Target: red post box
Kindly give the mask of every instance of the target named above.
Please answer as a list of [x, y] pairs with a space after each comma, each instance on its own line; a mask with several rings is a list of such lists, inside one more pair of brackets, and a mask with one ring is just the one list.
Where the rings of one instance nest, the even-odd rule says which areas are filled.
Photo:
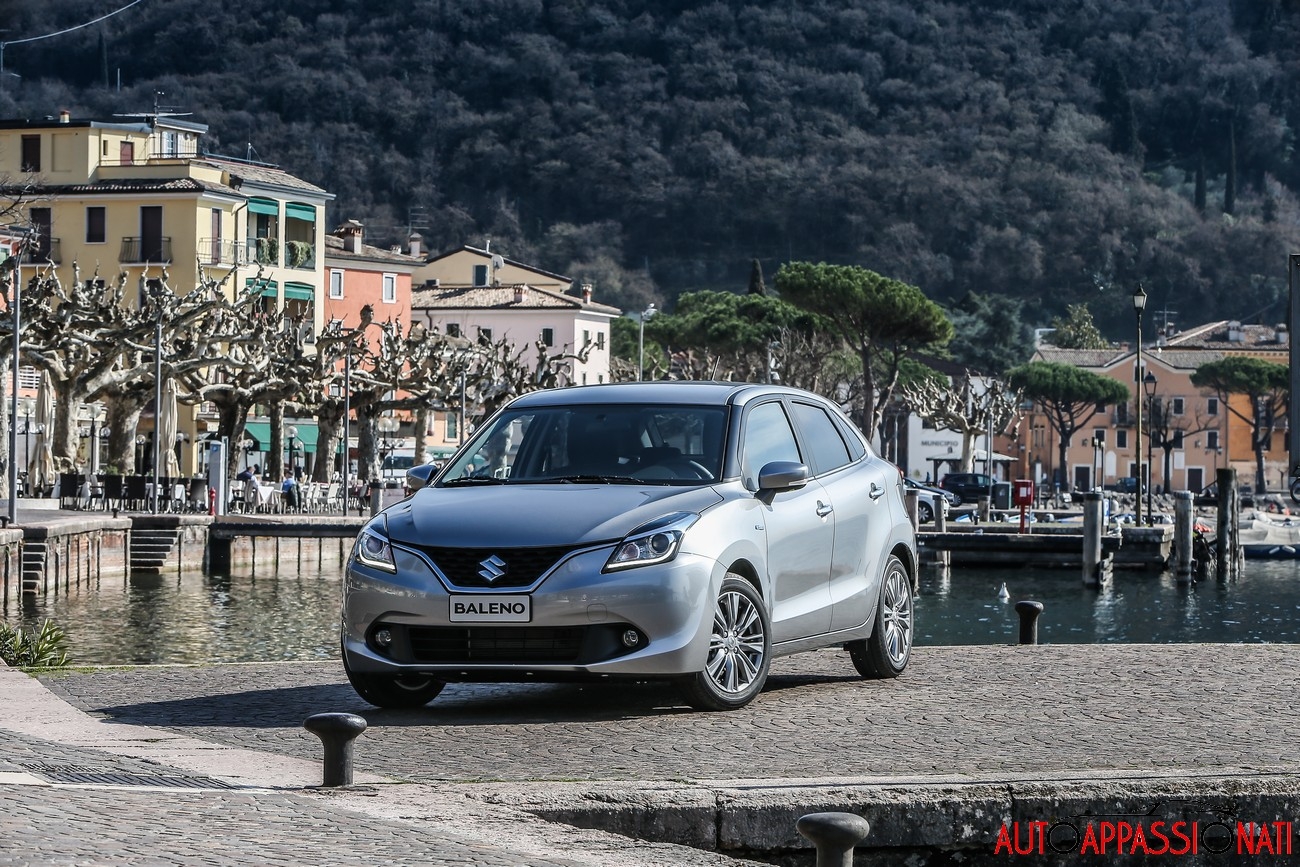
[[1033, 504], [1034, 500], [1034, 482], [1031, 480], [1015, 480], [1013, 487], [1013, 506], [1028, 506]]

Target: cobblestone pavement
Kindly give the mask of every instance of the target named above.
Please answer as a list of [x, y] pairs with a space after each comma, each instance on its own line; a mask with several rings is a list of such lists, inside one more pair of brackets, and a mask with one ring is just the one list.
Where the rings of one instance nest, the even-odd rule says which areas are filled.
[[413, 711], [377, 710], [354, 696], [337, 662], [106, 670], [45, 678], [52, 691], [86, 711], [126, 722], [168, 728], [203, 740], [311, 759], [320, 747], [300, 726], [305, 717], [323, 711], [359, 712], [372, 726], [356, 744], [357, 767], [412, 781], [855, 779], [942, 777], [980, 781], [1022, 777], [1055, 778], [1064, 773], [1300, 772], [1292, 735], [1300, 728], [1300, 675], [1295, 648], [1288, 645], [1064, 645], [1028, 647], [917, 647], [907, 673], [896, 681], [870, 682], [856, 677], [845, 652], [824, 651], [777, 660], [767, 690], [742, 711], [722, 714], [690, 713], [667, 686], [653, 684], [451, 685], [426, 708]]
[[[1275, 645], [1068, 646], [918, 648], [907, 674], [893, 682], [858, 679], [844, 653], [825, 651], [778, 660], [767, 691], [747, 709], [727, 714], [691, 713], [664, 684], [452, 685], [426, 709], [382, 712], [357, 699], [337, 662], [81, 669], [30, 679], [0, 668], [0, 865], [89, 864], [448, 864], [544, 867], [672, 867], [755, 864], [684, 846], [643, 842], [539, 820], [565, 796], [600, 803], [608, 786], [639, 794], [649, 804], [711, 807], [711, 788], [760, 791], [793, 802], [834, 786], [985, 784], [1012, 781], [1247, 779], [1300, 773], [1294, 746], [1300, 678], [1294, 647]], [[354, 747], [359, 786], [344, 790], [318, 789], [321, 745], [301, 727], [306, 716], [323, 711], [358, 711], [371, 725]], [[109, 782], [59, 783], [59, 771], [109, 774]], [[154, 776], [157, 786], [112, 785], [113, 775]]]

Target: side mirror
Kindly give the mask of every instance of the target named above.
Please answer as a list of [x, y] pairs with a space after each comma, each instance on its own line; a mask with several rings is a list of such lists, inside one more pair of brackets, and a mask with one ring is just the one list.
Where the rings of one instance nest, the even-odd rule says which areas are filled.
[[431, 478], [438, 468], [433, 464], [426, 464], [407, 469], [406, 476], [406, 487], [413, 492], [426, 486]]
[[773, 461], [763, 466], [759, 474], [758, 483], [760, 492], [796, 489], [806, 486], [808, 479], [808, 470], [805, 465], [791, 461]]

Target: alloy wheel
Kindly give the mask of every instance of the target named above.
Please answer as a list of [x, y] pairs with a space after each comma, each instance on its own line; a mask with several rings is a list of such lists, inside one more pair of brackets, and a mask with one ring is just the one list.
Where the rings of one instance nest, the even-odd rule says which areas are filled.
[[706, 671], [709, 678], [721, 692], [732, 694], [743, 692], [753, 684], [763, 670], [765, 639], [763, 621], [754, 603], [742, 593], [731, 590], [720, 594], [715, 610]]

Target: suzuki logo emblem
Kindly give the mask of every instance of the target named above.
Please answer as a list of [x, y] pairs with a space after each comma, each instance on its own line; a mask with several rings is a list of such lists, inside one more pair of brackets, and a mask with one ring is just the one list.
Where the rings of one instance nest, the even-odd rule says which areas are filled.
[[481, 568], [477, 574], [487, 582], [491, 583], [505, 575], [508, 569], [506, 562], [502, 560], [496, 555], [493, 555], [488, 558], [480, 562]]

